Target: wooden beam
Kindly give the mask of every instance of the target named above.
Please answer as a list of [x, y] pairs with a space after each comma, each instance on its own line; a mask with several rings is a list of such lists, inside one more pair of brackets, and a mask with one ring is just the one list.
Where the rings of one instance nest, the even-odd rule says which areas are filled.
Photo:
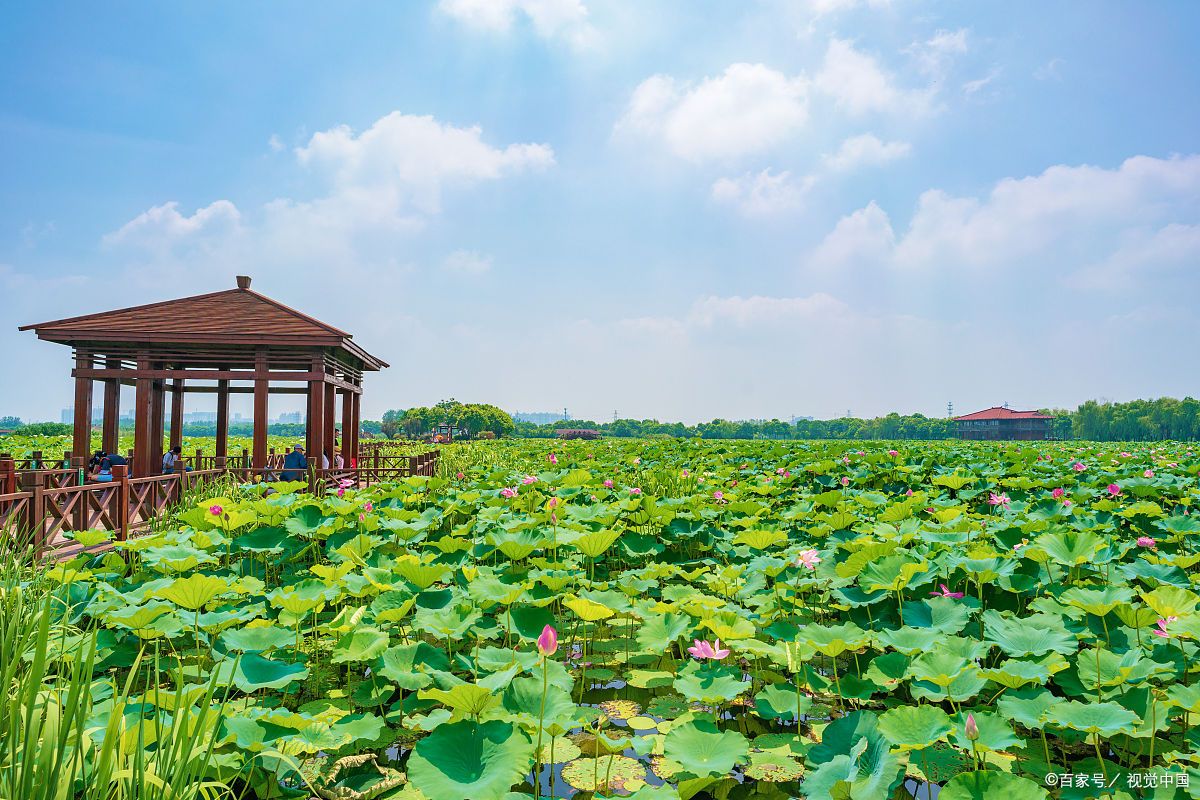
[[215, 456], [222, 458], [227, 457], [228, 435], [229, 401], [229, 381], [221, 380], [215, 388], [217, 395], [216, 430]]
[[[269, 386], [268, 393], [274, 395], [279, 394], [306, 395], [308, 391], [307, 387], [296, 386], [292, 387], [285, 387]], [[221, 390], [218, 386], [186, 386], [184, 390], [186, 394], [219, 394]], [[252, 386], [228, 386], [225, 391], [230, 394], [253, 394], [256, 389]]]
[[72, 376], [98, 380], [116, 379], [125, 380], [132, 378], [148, 377], [158, 380], [171, 380], [175, 379], [215, 381], [219, 380], [248, 381], [266, 380], [270, 382], [307, 382], [315, 380], [331, 383], [337, 387], [360, 393], [362, 389], [354, 384], [328, 374], [322, 370], [315, 370], [306, 372], [286, 371], [272, 371], [264, 369], [250, 370], [172, 369], [157, 368], [148, 370], [101, 369], [86, 367], [78, 367], [72, 371]]
[[[268, 406], [269, 379], [257, 378], [254, 383], [253, 446], [252, 465], [254, 469], [265, 469], [267, 462]], [[261, 375], [268, 372], [265, 368], [267, 355], [265, 349], [260, 349], [257, 354], [256, 373]]]
[[176, 378], [172, 383], [172, 394], [169, 444], [171, 448], [182, 445], [182, 433], [184, 409], [184, 381]]
[[[75, 382], [74, 404], [74, 420], [72, 453], [76, 456], [82, 456], [85, 460], [90, 456], [91, 442], [92, 408], [93, 389], [92, 378], [78, 377]], [[91, 361], [91, 354], [86, 351], [76, 352], [76, 360], [77, 368], [88, 368]]]

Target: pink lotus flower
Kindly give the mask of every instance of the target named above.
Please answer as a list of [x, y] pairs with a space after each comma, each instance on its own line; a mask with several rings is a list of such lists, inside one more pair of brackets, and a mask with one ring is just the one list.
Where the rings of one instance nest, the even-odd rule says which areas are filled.
[[373, 511], [373, 503], [369, 501], [364, 504], [363, 508], [366, 513], [369, 513]]
[[558, 465], [558, 459], [554, 453], [549, 453], [547, 460], [553, 465]]
[[558, 505], [559, 501], [558, 497], [551, 497], [546, 504], [550, 508], [554, 508]]
[[1107, 486], [1107, 491], [1109, 495], [1114, 497], [1119, 495], [1121, 492], [1121, 488], [1117, 483], [1112, 483]]
[[638, 487], [634, 487], [629, 490], [630, 495], [640, 495], [643, 491]]
[[913, 490], [911, 488], [907, 490], [905, 494], [910, 497], [914, 494]]
[[720, 660], [729, 655], [731, 650], [721, 648], [719, 638], [712, 643], [698, 639], [694, 640], [694, 645], [688, 648], [688, 652], [694, 657], [699, 660], [709, 659], [714, 660]]
[[500, 494], [503, 498], [510, 499], [517, 496], [518, 492], [516, 488], [506, 487], [500, 490]]
[[719, 490], [713, 492], [713, 498], [718, 501], [724, 500], [724, 493]]
[[783, 474], [784, 478], [790, 478], [793, 474], [789, 471], [785, 470]]
[[1143, 478], [1153, 478], [1155, 473], [1154, 474], [1153, 470], [1148, 469], [1143, 472]]
[[816, 549], [807, 549], [800, 552], [797, 557], [796, 562], [796, 566], [802, 566], [810, 570], [814, 570], [816, 566], [821, 560]]
[[558, 635], [556, 630], [550, 625], [545, 625], [541, 633], [536, 642], [539, 653], [543, 657], [547, 657], [552, 655], [558, 650]]
[[843, 476], [840, 481], [841, 485], [844, 487], [849, 486], [850, 482], [850, 477]]
[[1156, 548], [1156, 541], [1154, 538], [1147, 536], [1142, 536], [1137, 538], [1136, 542], [1137, 546], [1145, 548]]
[[689, 470], [685, 469], [683, 469], [681, 473], [681, 477], [686, 478], [690, 476], [690, 474]]
[[1127, 458], [1131, 457], [1131, 453], [1123, 451], [1119, 455], [1123, 458]]
[[1065, 507], [1069, 507], [1072, 505], [1072, 501], [1069, 499], [1064, 499], [1063, 502], [1063, 506]]
[[609, 489], [613, 488], [614, 484], [613, 479], [605, 479], [603, 483], [604, 487]]
[[990, 505], [997, 506], [1003, 506], [1009, 510], [1011, 501], [1005, 492], [999, 494], [992, 492], [989, 497], [988, 502]]
[[1177, 616], [1169, 616], [1164, 619], [1159, 619], [1156, 624], [1157, 625], [1157, 629], [1153, 631], [1153, 634], [1162, 638], [1170, 638], [1170, 634], [1167, 630], [1167, 626], [1177, 620]]
[[889, 456], [894, 457], [899, 455], [898, 451], [894, 449], [890, 449], [886, 452]]
[[224, 508], [220, 505], [212, 505], [209, 509], [209, 513], [214, 516], [221, 516], [224, 512]]
[[537, 482], [537, 478], [532, 475], [526, 475], [522, 480], [522, 485], [529, 485], [533, 484]]
[[366, 517], [365, 514], [361, 513], [358, 515], [359, 517], [360, 522], [365, 522]]
[[636, 465], [640, 465], [641, 461], [642, 461], [641, 457], [635, 457], [633, 460], [633, 464]]
[[345, 492], [345, 488], [341, 487], [339, 487], [336, 491], [336, 496], [340, 498], [344, 497]]
[[456, 473], [456, 479], [461, 480], [465, 477], [464, 473], [460, 471], [459, 471], [457, 472]]
[[979, 739], [980, 733], [977, 723], [972, 713], [968, 713], [965, 723], [964, 733], [966, 738], [971, 741], [975, 741]]
[[775, 470], [776, 475], [783, 475], [785, 471], [784, 467], [780, 467]]
[[1027, 539], [1022, 539], [1022, 541], [1013, 545], [1013, 552], [1018, 551], [1029, 543]]
[[354, 485], [354, 481], [350, 479], [339, 479], [338, 482], [339, 487], [344, 488], [352, 488]]
[[1052, 492], [1052, 497], [1056, 499], [1060, 498], [1064, 495], [1065, 491], [1062, 487], [1056, 487]]
[[940, 584], [941, 591], [930, 592], [931, 596], [950, 598], [959, 599], [964, 597], [964, 592], [951, 592], [945, 584]]
[[735, 487], [737, 486], [739, 482], [736, 480], [735, 480], [731, 482], [731, 486]]
[[1079, 461], [1076, 461], [1072, 466], [1075, 472], [1080, 472], [1086, 470], [1086, 465]]
[[844, 456], [843, 459], [843, 463], [850, 463], [850, 460], [848, 456]]

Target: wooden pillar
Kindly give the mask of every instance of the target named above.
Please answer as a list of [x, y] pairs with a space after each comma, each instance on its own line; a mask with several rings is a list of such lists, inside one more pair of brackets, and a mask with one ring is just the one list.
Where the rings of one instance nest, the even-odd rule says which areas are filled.
[[359, 456], [359, 438], [361, 423], [361, 392], [353, 392], [350, 397], [352, 408], [352, 425], [350, 443], [348, 447], [349, 456], [348, 463], [350, 463], [349, 459], [353, 459], [354, 463], [357, 463]]
[[[165, 381], [157, 379], [152, 382], [151, 404], [152, 414], [151, 423], [152, 427], [150, 443], [149, 466], [150, 470], [147, 475], [159, 474], [161, 470], [164, 440], [165, 416], [165, 398], [166, 390]], [[162, 369], [162, 364], [154, 363], [153, 369]]]
[[324, 385], [325, 394], [323, 410], [324, 414], [323, 424], [324, 452], [328, 453], [328, 462], [329, 468], [333, 468], [334, 462], [333, 456], [335, 447], [336, 435], [335, 421], [336, 417], [336, 387], [330, 383]]
[[142, 356], [137, 359], [137, 370], [135, 374], [134, 441], [134, 452], [132, 473], [134, 477], [143, 477], [153, 474], [151, 468], [152, 462], [150, 457], [152, 433], [152, 379], [146, 375], [151, 369], [151, 364], [147, 357]]
[[354, 427], [353, 412], [353, 392], [343, 389], [340, 393], [342, 406], [341, 411], [341, 444], [339, 451], [343, 457], [344, 467], [348, 469], [352, 466], [351, 456], [352, 452], [352, 432]]
[[306, 430], [307, 438], [306, 448], [308, 456], [316, 459], [316, 465], [320, 465], [320, 455], [324, 447], [324, 428], [323, 424], [324, 416], [323, 410], [325, 393], [323, 380], [314, 380], [309, 382], [308, 407]]
[[182, 436], [184, 405], [184, 380], [176, 378], [172, 383], [172, 396], [170, 430], [170, 447], [173, 448], [182, 445]]
[[217, 387], [216, 433], [215, 455], [219, 457], [227, 457], [228, 437], [229, 401], [229, 380], [218, 380]]
[[[87, 458], [91, 451], [91, 427], [93, 387], [91, 378], [75, 377], [74, 421], [72, 451], [73, 455]], [[79, 350], [76, 354], [76, 368], [82, 370], [91, 369], [91, 353]]]
[[267, 355], [265, 349], [260, 349], [256, 354], [256, 365], [254, 385], [253, 440], [253, 456], [252, 467], [257, 470], [265, 469], [267, 462], [268, 404], [269, 381]]
[[[119, 446], [120, 394], [121, 385], [119, 379], [106, 379], [104, 383], [104, 398], [101, 448], [107, 453], [117, 452]], [[121, 359], [109, 358], [105, 361], [107, 369], [121, 369]]]

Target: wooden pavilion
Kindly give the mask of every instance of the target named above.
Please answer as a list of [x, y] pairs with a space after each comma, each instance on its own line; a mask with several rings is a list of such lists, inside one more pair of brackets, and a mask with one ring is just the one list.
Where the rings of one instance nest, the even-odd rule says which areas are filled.
[[234, 289], [20, 327], [35, 332], [39, 338], [73, 347], [75, 382], [73, 456], [87, 458], [90, 448], [94, 380], [103, 382], [102, 449], [117, 452], [121, 385], [135, 387], [133, 475], [147, 476], [159, 473], [163, 454], [166, 395], [170, 392], [169, 444], [181, 445], [186, 394], [216, 394], [216, 456], [222, 464], [228, 449], [229, 395], [253, 393], [253, 470], [267, 467], [268, 395], [273, 394], [304, 394], [307, 398], [307, 456], [320, 468], [322, 452], [334, 459], [336, 406], [341, 396], [342, 454], [347, 469], [357, 460], [363, 374], [389, 366], [357, 345], [351, 335], [251, 290], [251, 278], [239, 275]]

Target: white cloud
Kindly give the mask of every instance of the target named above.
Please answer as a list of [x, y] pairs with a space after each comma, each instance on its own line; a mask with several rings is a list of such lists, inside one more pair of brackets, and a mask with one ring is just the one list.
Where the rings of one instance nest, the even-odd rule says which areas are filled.
[[449, 254], [445, 259], [442, 266], [444, 270], [451, 273], [464, 276], [479, 276], [489, 271], [492, 267], [493, 259], [489, 256], [474, 251], [458, 250]]
[[825, 269], [835, 269], [857, 265], [887, 265], [892, 260], [895, 244], [895, 236], [888, 216], [876, 203], [872, 202], [865, 207], [843, 217], [815, 250], [809, 260], [812, 265]]
[[796, 182], [787, 170], [773, 175], [768, 168], [758, 173], [749, 173], [733, 178], [723, 177], [712, 183], [711, 196], [715, 201], [732, 206], [747, 216], [764, 216], [800, 207], [804, 196], [815, 180], [810, 176]]
[[361, 193], [376, 194], [381, 201], [395, 206], [406, 199], [426, 214], [439, 211], [440, 196], [444, 186], [498, 179], [506, 174], [529, 169], [542, 169], [554, 164], [553, 150], [546, 144], [512, 144], [501, 150], [483, 142], [480, 127], [461, 128], [439, 122], [431, 116], [416, 116], [393, 112], [378, 120], [368, 129], [357, 135], [345, 125], [314, 134], [307, 145], [296, 149], [298, 162], [321, 172], [329, 178], [337, 191], [350, 195]]
[[930, 38], [922, 42], [915, 42], [905, 49], [914, 59], [918, 68], [925, 74], [936, 80], [942, 79], [946, 74], [953, 59], [968, 52], [968, 32], [965, 28], [952, 31], [939, 30]]
[[911, 144], [900, 141], [884, 142], [874, 135], [868, 133], [849, 138], [843, 141], [835, 154], [826, 157], [825, 162], [832, 170], [847, 171], [863, 166], [879, 165], [909, 155], [911, 151]]
[[814, 79], [814, 86], [834, 98], [837, 107], [852, 115], [861, 115], [872, 112], [897, 113], [924, 113], [929, 107], [930, 92], [905, 90], [898, 87], [893, 76], [882, 68], [874, 57], [856, 49], [851, 41], [834, 38], [830, 40], [821, 69]]
[[160, 249], [169, 248], [177, 242], [186, 239], [195, 241], [207, 238], [219, 238], [235, 233], [241, 224], [241, 214], [233, 203], [227, 200], [217, 200], [209, 205], [198, 209], [190, 216], [180, 213], [178, 201], [171, 201], [149, 209], [128, 222], [119, 229], [104, 236], [102, 240], [105, 245], [135, 244], [148, 249]]
[[988, 275], [1034, 274], [1041, 278], [1062, 277], [1086, 266], [1106, 265], [1100, 273], [1122, 272], [1148, 261], [1178, 263], [1180, 253], [1190, 253], [1196, 243], [1194, 227], [1200, 220], [1200, 155], [1162, 159], [1137, 155], [1111, 170], [1092, 166], [1054, 166], [1033, 177], [1001, 179], [985, 197], [955, 196], [939, 190], [924, 191], [906, 231], [897, 236], [888, 215], [873, 203], [843, 218], [812, 253], [811, 263], [819, 266], [880, 265], [921, 272], [989, 270]]
[[506, 33], [510, 31], [519, 18], [527, 19], [537, 34], [545, 39], [562, 38], [575, 47], [587, 47], [595, 44], [596, 32], [588, 21], [588, 10], [581, 0], [439, 0], [438, 7], [442, 12], [472, 27], [489, 31]]
[[1062, 69], [1066, 62], [1063, 58], [1056, 57], [1051, 59], [1046, 63], [1036, 68], [1033, 73], [1034, 78], [1038, 80], [1051, 80], [1058, 81], [1062, 80]]
[[827, 294], [817, 293], [807, 297], [739, 296], [720, 297], [711, 295], [695, 302], [687, 316], [689, 325], [707, 328], [722, 324], [728, 324], [741, 328], [797, 322], [803, 320], [842, 318], [851, 311], [846, 304]]
[[680, 82], [667, 75], [657, 75], [645, 80], [635, 89], [623, 118], [618, 122], [617, 131], [631, 131], [658, 138], [674, 154], [689, 160], [727, 159], [767, 150], [785, 140], [802, 128], [807, 120], [806, 81], [800, 77], [791, 77], [761, 64], [737, 63], [728, 67], [722, 75], [706, 79], [695, 85]]
[[1077, 287], [1122, 289], [1130, 287], [1137, 283], [1161, 277], [1161, 273], [1167, 270], [1188, 267], [1195, 269], [1200, 262], [1200, 224], [1187, 224], [1171, 223], [1156, 229], [1130, 231], [1123, 235], [1121, 244], [1099, 263], [1085, 266], [1067, 282]]
[[987, 74], [980, 78], [964, 82], [962, 87], [964, 94], [971, 96], [976, 94], [989, 85], [998, 78], [1002, 70], [998, 67], [994, 67]]
[[273, 152], [282, 152], [286, 147], [281, 138], [276, 134], [272, 134], [268, 140], [268, 147]]
[[387, 253], [374, 237], [410, 234], [424, 226], [429, 217], [440, 212], [444, 192], [554, 165], [554, 153], [548, 145], [527, 143], [496, 147], [485, 142], [479, 127], [456, 127], [431, 118], [392, 112], [359, 134], [344, 125], [314, 134], [304, 146], [294, 149], [297, 162], [317, 184], [312, 198], [283, 197], [271, 201], [246, 218], [230, 200], [219, 200], [187, 216], [174, 201], [150, 209], [103, 238], [104, 244], [132, 246], [162, 254], [173, 249], [211, 254], [220, 250], [227, 259], [243, 259], [250, 264], [323, 261], [327, 266], [350, 263], [360, 248], [370, 246]]

